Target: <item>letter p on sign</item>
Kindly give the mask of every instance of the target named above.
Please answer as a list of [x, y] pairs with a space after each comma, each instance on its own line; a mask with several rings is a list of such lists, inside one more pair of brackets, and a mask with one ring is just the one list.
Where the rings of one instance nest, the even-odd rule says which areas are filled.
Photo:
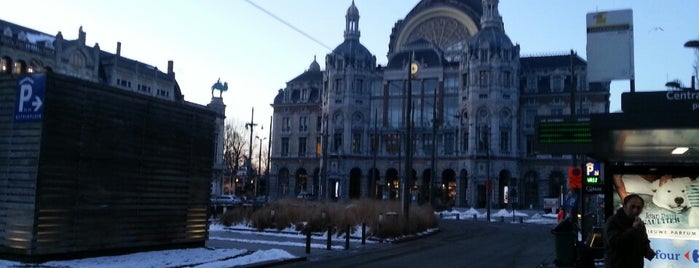
[[24, 103], [30, 101], [32, 94], [32, 85], [28, 84], [22, 84], [20, 90], [18, 105], [18, 112], [23, 112], [24, 110]]

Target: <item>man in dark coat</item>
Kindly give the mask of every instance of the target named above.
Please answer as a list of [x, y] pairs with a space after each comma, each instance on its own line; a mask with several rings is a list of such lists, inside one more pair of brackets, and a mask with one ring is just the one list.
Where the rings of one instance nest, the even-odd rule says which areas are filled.
[[607, 268], [642, 268], [644, 264], [644, 257], [650, 260], [654, 258], [655, 252], [651, 249], [645, 226], [642, 220], [638, 217], [642, 211], [644, 206], [644, 200], [638, 195], [632, 194], [625, 197], [623, 201], [623, 207], [617, 210], [615, 214], [608, 219], [605, 225], [605, 263]]

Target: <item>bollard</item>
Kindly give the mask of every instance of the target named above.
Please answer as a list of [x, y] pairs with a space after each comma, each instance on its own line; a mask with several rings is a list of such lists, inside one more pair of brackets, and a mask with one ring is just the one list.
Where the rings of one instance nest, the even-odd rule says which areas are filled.
[[383, 234], [382, 225], [383, 217], [383, 213], [380, 213], [378, 219], [378, 229], [379, 243], [383, 243]]
[[366, 223], [362, 223], [362, 240], [361, 244], [364, 245], [366, 241]]
[[460, 220], [460, 213], [457, 213], [456, 216], [456, 220]]
[[328, 225], [327, 230], [327, 241], [326, 250], [331, 250], [331, 243], [332, 229], [330, 225]]
[[477, 221], [477, 216], [475, 213], [473, 216], [474, 221]]
[[350, 239], [350, 227], [349, 223], [346, 227], [345, 245], [345, 247], [346, 251], [347, 250], [349, 249]]
[[523, 223], [523, 217], [520, 217], [519, 219], [519, 223]]
[[310, 254], [311, 250], [311, 234], [310, 230], [307, 230], [306, 235], [306, 254]]
[[441, 212], [439, 213], [440, 219], [443, 218], [443, 213]]

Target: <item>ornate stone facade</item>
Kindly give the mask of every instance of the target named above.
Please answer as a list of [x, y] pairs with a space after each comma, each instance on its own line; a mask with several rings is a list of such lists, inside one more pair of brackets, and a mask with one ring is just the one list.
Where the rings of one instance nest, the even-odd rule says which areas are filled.
[[[399, 199], [401, 185], [406, 173], [405, 163], [408, 159], [412, 168], [409, 183], [411, 198], [420, 204], [431, 200], [436, 205], [485, 207], [488, 201], [496, 207], [541, 207], [544, 197], [559, 197], [566, 181], [564, 175], [572, 162], [571, 155], [538, 155], [533, 152], [535, 116], [570, 114], [571, 90], [576, 89], [577, 114], [606, 113], [609, 108], [609, 83], [586, 83], [585, 78], [586, 62], [575, 54], [521, 57], [519, 45], [514, 45], [504, 31], [503, 21], [498, 11], [498, 0], [438, 1], [422, 0], [404, 19], [397, 22], [390, 37], [387, 66], [376, 65], [376, 59], [359, 41], [359, 12], [354, 2], [346, 12], [345, 41], [326, 56], [324, 71], [315, 60], [307, 71], [289, 82], [274, 100], [270, 193], [271, 198], [293, 197], [302, 192], [308, 192], [326, 200], [343, 200], [360, 198]], [[412, 158], [405, 158], [406, 114], [411, 114], [410, 139]], [[411, 113], [406, 112], [406, 99], [411, 99]]]

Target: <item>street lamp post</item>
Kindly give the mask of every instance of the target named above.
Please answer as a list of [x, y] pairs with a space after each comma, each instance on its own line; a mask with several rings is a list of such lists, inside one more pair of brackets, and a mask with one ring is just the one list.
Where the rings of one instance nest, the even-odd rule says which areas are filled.
[[245, 128], [250, 130], [249, 148], [248, 153], [248, 157], [246, 162], [247, 168], [247, 172], [245, 180], [249, 179], [252, 173], [251, 174], [252, 164], [252, 151], [253, 137], [254, 127], [258, 125], [254, 123], [254, 107], [252, 107], [251, 121], [245, 124]]
[[262, 161], [261, 157], [262, 147], [262, 143], [267, 137], [260, 138], [259, 136], [255, 136], [255, 137], [259, 142], [259, 146], [258, 163], [257, 176], [255, 177], [254, 188], [254, 195], [257, 196], [258, 194], [258, 189], [259, 179], [258, 179], [262, 173], [262, 165], [261, 167]]
[[691, 41], [687, 41], [683, 46], [687, 48], [691, 48], [695, 49], [695, 53], [696, 57], [695, 56], [694, 71], [694, 76], [692, 77], [691, 86], [692, 90], [696, 89], [695, 88], [695, 83], [696, 79], [699, 79], [699, 40], [689, 40]]
[[406, 151], [405, 156], [405, 162], [404, 185], [402, 197], [404, 218], [404, 231], [408, 231], [410, 195], [410, 183], [412, 176], [412, 109], [412, 81], [416, 75], [419, 69], [418, 64], [413, 62], [414, 55], [411, 52], [408, 69], [407, 78], [407, 87], [405, 107], [405, 116], [406, 132], [405, 147]]

